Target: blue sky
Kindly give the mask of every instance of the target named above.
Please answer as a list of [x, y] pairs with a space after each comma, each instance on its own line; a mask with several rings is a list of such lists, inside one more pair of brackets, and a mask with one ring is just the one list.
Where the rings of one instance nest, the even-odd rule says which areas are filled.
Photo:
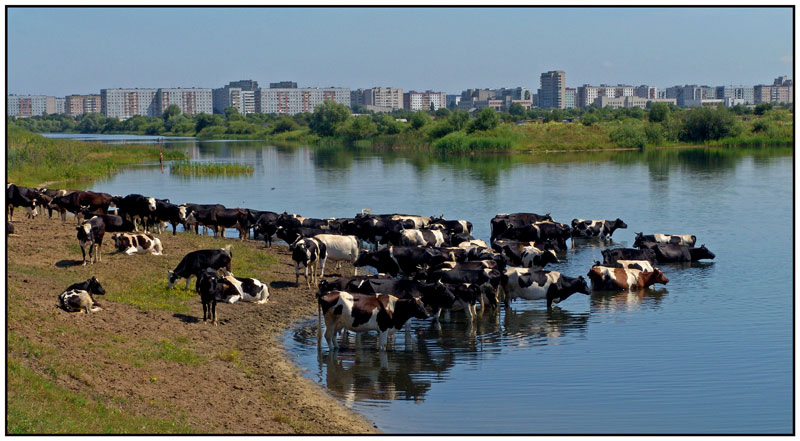
[[793, 75], [792, 8], [777, 8], [246, 8], [7, 8], [7, 75], [9, 93], [57, 95], [96, 93], [102, 88], [131, 87], [220, 87], [235, 79], [256, 79], [262, 87], [280, 80], [296, 81], [300, 87], [397, 87], [407, 90], [430, 90], [458, 93], [467, 88], [538, 87], [541, 71], [564, 70], [569, 88], [586, 84], [645, 84], [664, 87], [680, 84], [771, 84], [776, 75]]

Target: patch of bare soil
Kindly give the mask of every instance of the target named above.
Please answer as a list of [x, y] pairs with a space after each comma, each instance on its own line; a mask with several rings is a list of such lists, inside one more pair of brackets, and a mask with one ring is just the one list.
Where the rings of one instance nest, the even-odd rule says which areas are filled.
[[[165, 256], [114, 254], [110, 234], [106, 235], [101, 264], [81, 266], [74, 219], [70, 217], [63, 223], [57, 218], [28, 220], [17, 214], [14, 223], [17, 235], [7, 237], [7, 295], [7, 330], [42, 349], [38, 358], [10, 352], [6, 354], [42, 375], [52, 375], [61, 386], [112, 403], [131, 415], [182, 419], [196, 432], [266, 434], [297, 433], [376, 433], [372, 424], [342, 405], [299, 371], [286, 355], [280, 341], [283, 334], [296, 321], [316, 315], [316, 303], [312, 291], [306, 288], [301, 275], [299, 288], [294, 285], [294, 268], [286, 246], [276, 245], [266, 250], [263, 242], [202, 237], [189, 233], [159, 235], [165, 250]], [[198, 249], [219, 247], [233, 244], [233, 271], [235, 275], [255, 277], [270, 284], [269, 303], [217, 304], [220, 326], [213, 327], [202, 322], [202, 307], [198, 295], [183, 295], [184, 281], [180, 281], [170, 293], [184, 296], [188, 313], [152, 309], [147, 310], [114, 301], [113, 292], [123, 292], [145, 276], [154, 285], [166, 287], [166, 275], [186, 253]], [[56, 307], [58, 294], [71, 283], [83, 281], [96, 275], [109, 295], [96, 297], [103, 309], [95, 314], [68, 313]], [[237, 250], [251, 248], [276, 257], [278, 261], [247, 275], [237, 271]], [[177, 355], [151, 355], [165, 339], [177, 348]], [[201, 361], [187, 362], [171, 359], [192, 353]], [[352, 266], [346, 266], [335, 273], [352, 274]], [[52, 373], [52, 366], [64, 366], [64, 372]]]

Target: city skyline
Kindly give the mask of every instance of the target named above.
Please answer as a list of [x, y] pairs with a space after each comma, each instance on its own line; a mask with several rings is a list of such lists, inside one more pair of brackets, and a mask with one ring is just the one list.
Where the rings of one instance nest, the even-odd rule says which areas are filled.
[[685, 84], [769, 84], [776, 75], [793, 75], [792, 8], [527, 8], [40, 8], [8, 7], [7, 12], [7, 94], [65, 95], [95, 93], [101, 88], [193, 87], [216, 88], [235, 80], [252, 79], [261, 82], [296, 81], [300, 87], [392, 87], [416, 91], [433, 90], [453, 94], [469, 88], [538, 87], [540, 73], [552, 70], [566, 71], [566, 86], [610, 84], [647, 84], [661, 88]]

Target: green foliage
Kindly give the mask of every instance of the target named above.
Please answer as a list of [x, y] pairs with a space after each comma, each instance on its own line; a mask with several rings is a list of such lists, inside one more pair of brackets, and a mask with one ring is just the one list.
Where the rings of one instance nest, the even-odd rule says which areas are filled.
[[670, 111], [669, 106], [665, 103], [653, 103], [648, 113], [648, 118], [650, 122], [659, 123], [665, 121], [669, 116]]
[[768, 111], [772, 109], [773, 105], [770, 103], [764, 103], [757, 105], [753, 110], [753, 114], [758, 115], [763, 115]]
[[699, 142], [737, 136], [741, 131], [741, 126], [735, 116], [728, 110], [724, 108], [710, 108], [702, 107], [686, 112], [684, 119], [684, 125], [678, 137], [683, 141]]
[[436, 150], [443, 153], [465, 153], [477, 151], [505, 151], [510, 150], [513, 146], [513, 142], [510, 138], [492, 137], [475, 137], [466, 135], [464, 132], [455, 132], [435, 141], [433, 145]]
[[398, 134], [402, 130], [401, 123], [397, 122], [394, 117], [384, 114], [374, 116], [377, 128], [379, 134], [387, 135], [391, 135]]
[[449, 109], [442, 107], [434, 112], [434, 117], [435, 115], [437, 119], [442, 118], [448, 118], [452, 113]]
[[638, 127], [636, 127], [630, 124], [623, 124], [609, 133], [610, 139], [615, 145], [626, 148], [643, 148], [647, 143], [647, 136], [644, 130]]
[[170, 104], [163, 112], [161, 116], [164, 121], [168, 121], [171, 118], [177, 116], [181, 114], [181, 110], [179, 106], [175, 104]]
[[230, 175], [253, 174], [253, 166], [249, 164], [229, 163], [201, 163], [186, 161], [181, 161], [170, 165], [170, 173], [177, 175], [203, 175], [207, 176], [212, 175]]
[[312, 115], [309, 123], [309, 127], [312, 132], [322, 137], [327, 137], [334, 136], [337, 125], [346, 121], [351, 117], [350, 109], [346, 106], [326, 99], [324, 103], [316, 107]]
[[296, 130], [298, 126], [294, 119], [288, 116], [284, 115], [273, 125], [273, 133], [281, 133]]
[[469, 113], [465, 110], [456, 110], [448, 117], [448, 121], [453, 128], [454, 131], [459, 131], [465, 129], [470, 119]]
[[378, 130], [377, 126], [370, 116], [363, 115], [355, 118], [351, 118], [340, 124], [336, 128], [336, 136], [341, 138], [348, 142], [354, 142], [358, 140], [362, 140], [367, 139], [377, 134]]
[[409, 122], [414, 130], [418, 130], [425, 126], [430, 120], [428, 114], [423, 111], [418, 111], [411, 116]]
[[466, 130], [468, 134], [478, 131], [485, 131], [493, 129], [500, 124], [500, 119], [498, 114], [493, 108], [485, 107], [479, 113], [476, 118], [468, 123]]
[[512, 103], [509, 109], [509, 113], [512, 115], [520, 116], [521, 117], [525, 115], [526, 113], [526, 109], [519, 103]]

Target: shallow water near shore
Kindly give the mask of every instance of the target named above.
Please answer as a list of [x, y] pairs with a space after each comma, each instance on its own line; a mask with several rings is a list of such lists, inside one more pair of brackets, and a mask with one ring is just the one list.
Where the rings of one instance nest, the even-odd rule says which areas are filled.
[[346, 217], [367, 208], [376, 213], [411, 213], [472, 221], [475, 236], [488, 241], [490, 219], [497, 213], [522, 212], [551, 213], [554, 219], [567, 224], [573, 219], [623, 219], [630, 228], [614, 232], [614, 243], [582, 242], [569, 249], [562, 263], [548, 267], [570, 276], [585, 275], [604, 247], [631, 246], [635, 232], [693, 235], [718, 256], [712, 261], [681, 265], [660, 265], [670, 283], [643, 292], [575, 294], [548, 312], [543, 302], [517, 300], [508, 310], [488, 311], [469, 329], [462, 313], [454, 312], [437, 326], [430, 321], [412, 321], [409, 333], [397, 332], [392, 350], [384, 354], [376, 352], [374, 334], [350, 339], [347, 348], [332, 355], [324, 342], [318, 348], [316, 318], [300, 324], [283, 339], [288, 352], [309, 377], [388, 433], [790, 433], [793, 427], [792, 148], [709, 149], [658, 149], [643, 151], [441, 157], [430, 153], [397, 153], [341, 148], [278, 147], [256, 142], [167, 140], [163, 144], [186, 151], [194, 161], [243, 162], [254, 165], [253, 176], [185, 178], [155, 167], [133, 168], [94, 183], [90, 189], [115, 194], [139, 193], [176, 202], [214, 203], [317, 217]]

